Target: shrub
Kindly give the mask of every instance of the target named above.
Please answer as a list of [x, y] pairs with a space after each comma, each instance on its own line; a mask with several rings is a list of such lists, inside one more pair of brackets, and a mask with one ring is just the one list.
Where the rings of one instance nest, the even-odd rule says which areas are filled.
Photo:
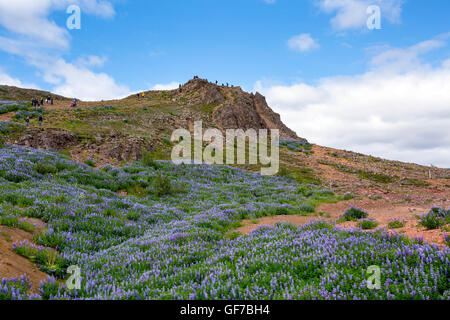
[[281, 167], [276, 175], [280, 177], [285, 177], [292, 178], [292, 176], [289, 171], [286, 167]]
[[449, 223], [450, 221], [450, 210], [447, 211], [441, 208], [436, 207], [431, 209], [428, 213], [420, 217], [420, 224], [425, 227], [429, 230], [437, 229], [442, 226]]
[[388, 222], [388, 228], [393, 229], [403, 228], [405, 225], [405, 221], [400, 221], [399, 219], [395, 219], [393, 220]]
[[91, 167], [96, 167], [96, 163], [91, 159], [89, 159], [85, 161], [85, 164], [89, 165]]
[[145, 166], [155, 168], [153, 169], [157, 170], [161, 167], [160, 166], [153, 157], [151, 153], [146, 151], [143, 151], [143, 153], [142, 162]]
[[232, 231], [234, 232], [230, 232], [226, 234], [226, 239], [228, 239], [232, 241], [242, 236], [242, 233], [238, 231]]
[[127, 218], [129, 220], [136, 221], [140, 218], [140, 214], [134, 211], [130, 211], [129, 213], [128, 211]]
[[38, 173], [43, 175], [50, 174], [54, 174], [58, 172], [57, 168], [50, 164], [45, 164], [41, 162], [40, 162], [36, 164], [34, 168]]
[[353, 199], [354, 197], [354, 195], [350, 193], [347, 193], [341, 198], [346, 201], [349, 200]]
[[18, 254], [28, 259], [32, 262], [38, 263], [40, 269], [45, 272], [51, 273], [60, 278], [65, 277], [65, 271], [64, 269], [67, 263], [56, 251], [42, 247], [32, 244], [27, 241], [16, 243], [13, 244], [13, 250]]
[[172, 183], [170, 179], [170, 178], [161, 174], [158, 174], [155, 179], [153, 183], [154, 190], [154, 194], [160, 197], [168, 194], [172, 193]]
[[358, 223], [358, 225], [361, 229], [366, 230], [370, 230], [376, 228], [379, 224], [376, 220], [372, 219], [363, 219], [365, 220], [360, 220]]
[[368, 213], [356, 207], [353, 207], [349, 209], [344, 213], [343, 217], [345, 221], [358, 221], [356, 220], [364, 219], [368, 217]]

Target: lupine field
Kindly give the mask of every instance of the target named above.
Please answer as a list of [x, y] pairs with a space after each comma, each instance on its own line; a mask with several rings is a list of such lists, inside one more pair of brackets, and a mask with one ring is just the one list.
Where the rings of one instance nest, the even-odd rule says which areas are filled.
[[[300, 214], [311, 215], [320, 201], [333, 201], [337, 198], [331, 191], [297, 183], [283, 177], [263, 177], [258, 174], [223, 166], [191, 165], [176, 166], [168, 162], [137, 162], [119, 169], [110, 167], [99, 170], [69, 160], [57, 153], [18, 147], [7, 146], [0, 149], [0, 224], [34, 230], [23, 218], [38, 218], [47, 223], [47, 229], [35, 237], [33, 243], [22, 242], [14, 244], [14, 252], [30, 259], [49, 275], [48, 281], [42, 282], [39, 292], [31, 293], [28, 278], [0, 279], [0, 299], [362, 299], [450, 299], [450, 250], [381, 232], [344, 231], [322, 220], [299, 228], [289, 224], [279, 224], [272, 228], [263, 227], [246, 236], [241, 236], [233, 231], [243, 219], [274, 215]], [[67, 268], [72, 265], [80, 266], [82, 279], [81, 290], [69, 290], [64, 284]], [[381, 268], [381, 290], [368, 289], [368, 266], [376, 265]]]

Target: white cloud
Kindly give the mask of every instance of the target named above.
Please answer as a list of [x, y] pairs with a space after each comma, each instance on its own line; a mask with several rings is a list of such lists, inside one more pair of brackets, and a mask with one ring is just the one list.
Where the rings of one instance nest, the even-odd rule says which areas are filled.
[[106, 57], [101, 57], [93, 55], [87, 55], [89, 56], [84, 56], [77, 59], [76, 64], [83, 67], [102, 67], [106, 63], [107, 59]]
[[64, 26], [59, 26], [53, 21], [49, 20], [48, 16], [53, 11], [65, 10], [70, 5], [75, 4], [80, 6], [82, 13], [93, 14], [105, 18], [112, 17], [115, 13], [111, 3], [107, 1], [87, 0], [13, 0], [0, 0], [0, 24], [9, 31], [28, 40], [37, 40], [39, 45], [49, 47], [66, 49], [69, 45], [69, 34]]
[[295, 51], [302, 52], [310, 51], [310, 50], [318, 48], [319, 46], [316, 40], [312, 38], [310, 34], [300, 34], [289, 39], [288, 41], [288, 45], [290, 49]]
[[56, 85], [53, 91], [58, 94], [68, 97], [76, 97], [85, 100], [102, 100], [113, 99], [126, 96], [130, 94], [130, 91], [127, 87], [116, 84], [113, 78], [104, 73], [95, 73], [85, 67], [76, 66], [61, 59], [60, 59], [46, 69], [45, 70], [45, 76], [54, 79]]
[[22, 83], [22, 81], [9, 75], [6, 73], [0, 68], [0, 85], [5, 85], [19, 87], [24, 87], [32, 89], [40, 89], [34, 84], [30, 84]]
[[[70, 36], [64, 25], [59, 27], [49, 17], [52, 11], [65, 11], [69, 5], [75, 4], [80, 6], [82, 14], [90, 14], [105, 18], [111, 18], [116, 14], [110, 1], [94, 0], [0, 0], [0, 25], [8, 31], [8, 35], [0, 37], [0, 50], [23, 57], [29, 65], [37, 68], [44, 81], [55, 86], [52, 91], [59, 94], [86, 100], [108, 99], [126, 96], [130, 91], [126, 87], [116, 84], [113, 78], [104, 73], [96, 73], [88, 69], [94, 67], [102, 67], [106, 61], [106, 57], [102, 57], [91, 55], [82, 56], [72, 63], [68, 62], [61, 58], [61, 52], [70, 49]], [[21, 81], [15, 82], [20, 85]]]
[[367, 13], [367, 8], [372, 5], [380, 6], [381, 12], [381, 17], [383, 21], [386, 20], [391, 23], [399, 23], [401, 18], [403, 0], [317, 0], [316, 3], [323, 12], [330, 14], [334, 14], [334, 16], [331, 20], [331, 23], [334, 29], [338, 30], [353, 29], [358, 29], [366, 26], [367, 20], [369, 16]]
[[[399, 48], [385, 48], [371, 59], [370, 65], [375, 68], [382, 68], [386, 70], [388, 69], [392, 71], [403, 71], [415, 68], [420, 68], [424, 64], [421, 59], [421, 55], [425, 54], [433, 50], [443, 47], [446, 43], [440, 40], [427, 40], [405, 49]], [[377, 48], [371, 50], [377, 50]]]
[[158, 90], [162, 91], [169, 90], [177, 89], [178, 88], [180, 83], [178, 82], [170, 82], [172, 83], [164, 84], [157, 84], [151, 88], [153, 89], [151, 90]]
[[[326, 78], [314, 85], [302, 83], [286, 86], [265, 86], [261, 81], [256, 84], [255, 89], [267, 96], [267, 100], [282, 117], [287, 125], [312, 142], [327, 146], [356, 151], [386, 158], [428, 165], [432, 164], [450, 168], [450, 58], [435, 68], [420, 62], [419, 55], [441, 45], [433, 42], [424, 42], [406, 49], [389, 49], [373, 58], [371, 62], [371, 70], [362, 75]], [[395, 64], [401, 63], [403, 55], [409, 57], [411, 62], [396, 69]], [[393, 52], [402, 54], [392, 54], [388, 52]]]

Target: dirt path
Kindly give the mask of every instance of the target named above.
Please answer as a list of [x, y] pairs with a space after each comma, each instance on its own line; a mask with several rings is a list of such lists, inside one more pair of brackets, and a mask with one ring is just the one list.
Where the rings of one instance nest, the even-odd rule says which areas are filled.
[[0, 121], [10, 122], [15, 114], [15, 112], [8, 112], [10, 113], [0, 114]]
[[[38, 293], [40, 284], [40, 281], [47, 279], [47, 274], [41, 271], [31, 262], [27, 259], [17, 254], [12, 250], [13, 246], [13, 243], [27, 240], [32, 242], [33, 234], [27, 232], [19, 229], [0, 226], [0, 278], [12, 278], [16, 277], [19, 278], [25, 274], [29, 277], [32, 285], [31, 291], [34, 293]], [[37, 219], [26, 219], [36, 226], [34, 234], [40, 233], [45, 227], [45, 223]]]

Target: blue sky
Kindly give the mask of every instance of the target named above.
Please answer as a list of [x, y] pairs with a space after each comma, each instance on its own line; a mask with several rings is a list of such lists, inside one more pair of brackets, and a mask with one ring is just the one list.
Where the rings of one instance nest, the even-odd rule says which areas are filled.
[[[68, 96], [84, 99], [104, 99], [125, 96], [133, 92], [155, 88], [172, 88], [196, 75], [241, 86], [248, 91], [259, 91], [266, 95], [270, 104], [298, 134], [320, 144], [364, 152], [389, 158], [450, 167], [450, 116], [448, 112], [450, 99], [445, 83], [450, 72], [449, 22], [450, 2], [446, 0], [419, 1], [415, 0], [231, 0], [227, 1], [211, 0], [167, 1], [129, 0], [104, 1], [94, 0], [0, 0], [0, 83], [48, 90]], [[68, 30], [66, 9], [71, 3], [81, 7], [81, 30]], [[370, 31], [365, 24], [369, 16], [366, 11], [369, 4], [380, 7], [382, 28]]]

